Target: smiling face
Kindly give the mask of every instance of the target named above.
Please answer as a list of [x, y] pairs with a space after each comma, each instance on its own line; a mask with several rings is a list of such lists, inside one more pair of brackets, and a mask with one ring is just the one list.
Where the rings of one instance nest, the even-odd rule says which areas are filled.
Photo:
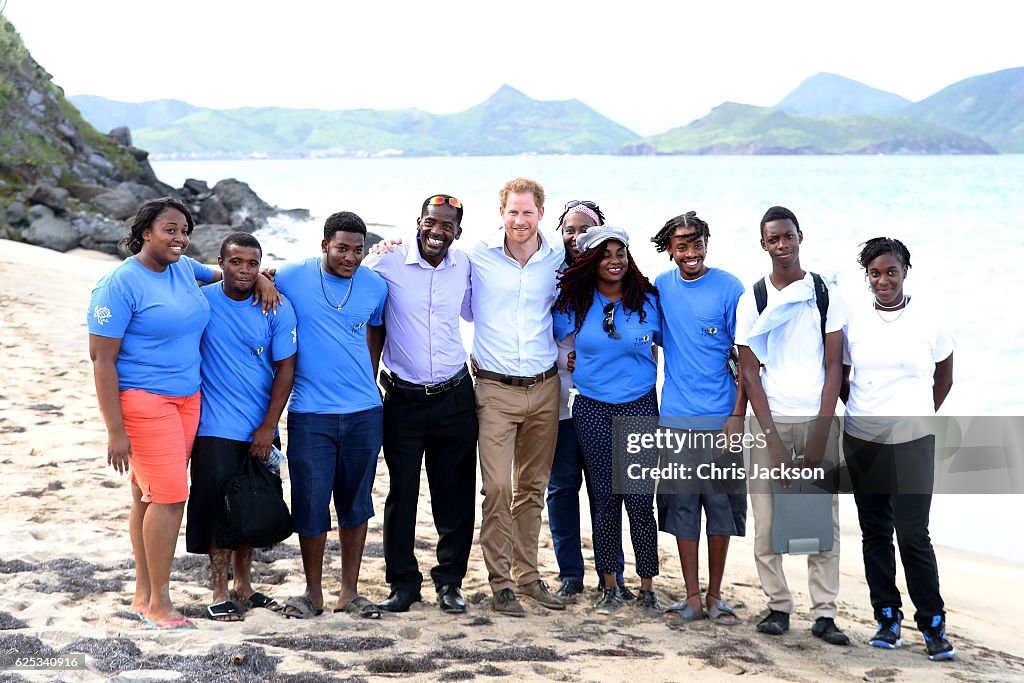
[[576, 237], [586, 233], [589, 228], [597, 225], [592, 218], [580, 212], [571, 212], [564, 218], [562, 226], [562, 239], [565, 251], [565, 257], [566, 263], [571, 264], [579, 257], [580, 253], [575, 241]]
[[446, 204], [428, 205], [422, 216], [417, 221], [417, 237], [420, 253], [427, 262], [436, 267], [441, 263], [454, 240], [459, 239], [462, 230], [458, 220], [458, 213], [456, 208]]
[[694, 280], [705, 274], [708, 269], [705, 263], [707, 248], [707, 243], [704, 237], [691, 228], [685, 227], [676, 230], [674, 234], [669, 238], [669, 254], [679, 268], [681, 276], [684, 280]]
[[359, 266], [364, 256], [364, 236], [358, 233], [339, 230], [333, 234], [330, 240], [322, 240], [322, 247], [324, 255], [322, 261], [324, 269], [327, 273], [340, 277], [350, 278]]
[[775, 268], [788, 269], [795, 265], [799, 268], [799, 250], [802, 239], [802, 233], [790, 219], [782, 219], [767, 222], [762, 229], [761, 247], [768, 252]]
[[178, 261], [188, 247], [190, 230], [185, 215], [177, 209], [169, 208], [159, 213], [150, 226], [142, 232], [143, 243], [141, 252], [142, 256], [149, 259], [162, 268]]
[[251, 296], [259, 272], [262, 254], [260, 250], [254, 247], [248, 247], [230, 243], [225, 249], [225, 254], [217, 259], [223, 274], [223, 290], [231, 298], [237, 300], [244, 300]]
[[509, 243], [524, 244], [536, 239], [539, 222], [543, 217], [544, 211], [543, 207], [537, 207], [533, 192], [524, 192], [522, 193], [509, 193], [504, 206], [500, 210], [507, 239]]
[[609, 240], [602, 245], [604, 251], [597, 268], [596, 275], [598, 282], [607, 285], [619, 285], [628, 271], [629, 264], [626, 245], [616, 240]]
[[868, 283], [876, 298], [877, 303], [883, 306], [890, 307], [900, 304], [903, 298], [903, 285], [909, 269], [892, 253], [884, 253], [869, 262], [865, 269]]

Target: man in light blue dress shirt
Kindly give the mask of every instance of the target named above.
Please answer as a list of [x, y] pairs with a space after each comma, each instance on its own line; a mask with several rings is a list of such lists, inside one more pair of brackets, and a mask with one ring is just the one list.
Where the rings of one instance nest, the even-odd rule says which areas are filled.
[[468, 254], [472, 263], [471, 315], [475, 325], [473, 355], [477, 365], [476, 401], [479, 424], [479, 450], [484, 499], [480, 539], [496, 612], [522, 617], [525, 613], [516, 596], [516, 591], [551, 609], [564, 609], [564, 603], [549, 591], [537, 568], [538, 540], [544, 499], [558, 432], [559, 381], [555, 362], [557, 354], [550, 311], [554, 301], [557, 272], [565, 256], [562, 244], [551, 244], [537, 228], [544, 212], [544, 189], [533, 179], [517, 178], [506, 183], [499, 195], [504, 230], [477, 244]]

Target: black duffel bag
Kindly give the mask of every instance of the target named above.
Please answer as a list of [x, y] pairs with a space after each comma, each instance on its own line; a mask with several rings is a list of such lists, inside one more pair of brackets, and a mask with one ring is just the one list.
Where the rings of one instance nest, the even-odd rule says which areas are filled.
[[268, 470], [264, 464], [253, 458], [248, 458], [244, 472], [228, 480], [223, 486], [219, 514], [214, 533], [216, 546], [220, 548], [236, 548], [243, 545], [258, 547], [267, 547], [282, 541], [293, 533], [292, 517], [284, 500], [281, 479]]

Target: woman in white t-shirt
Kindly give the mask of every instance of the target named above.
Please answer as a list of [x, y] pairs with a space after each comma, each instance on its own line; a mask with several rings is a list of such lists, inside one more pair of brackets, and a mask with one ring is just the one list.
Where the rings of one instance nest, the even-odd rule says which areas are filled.
[[862, 534], [865, 571], [878, 629], [869, 644], [890, 650], [900, 646], [901, 599], [896, 583], [896, 561], [892, 537], [895, 532], [918, 628], [923, 634], [928, 655], [933, 660], [952, 659], [957, 652], [945, 637], [945, 606], [940, 594], [937, 565], [928, 530], [935, 453], [935, 437], [927, 428], [927, 420], [914, 420], [913, 416], [931, 416], [939, 408], [951, 389], [954, 341], [939, 314], [918, 298], [912, 299], [904, 293], [904, 283], [911, 266], [909, 249], [899, 240], [879, 236], [864, 243], [858, 259], [874, 298], [861, 304], [849, 301], [845, 338], [844, 380], [841, 394], [847, 406], [843, 440], [844, 452], [853, 485]]

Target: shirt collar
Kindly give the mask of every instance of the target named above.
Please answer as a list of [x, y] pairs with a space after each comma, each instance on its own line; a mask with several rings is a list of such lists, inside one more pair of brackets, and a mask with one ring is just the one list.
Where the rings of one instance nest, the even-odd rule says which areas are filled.
[[[494, 232], [486, 241], [488, 248], [504, 249], [504, 242], [506, 234], [503, 227]], [[552, 251], [554, 247], [551, 244], [547, 236], [543, 230], [538, 228], [537, 234], [540, 238], [540, 246], [538, 250], [542, 256], [546, 256], [548, 252]], [[564, 250], [564, 246], [559, 243], [559, 248]]]
[[[405, 265], [419, 265], [425, 268], [434, 269], [434, 267], [425, 260], [420, 252], [417, 238], [410, 246], [409, 244], [405, 259]], [[457, 265], [457, 250], [450, 245], [439, 267], [449, 268]]]

